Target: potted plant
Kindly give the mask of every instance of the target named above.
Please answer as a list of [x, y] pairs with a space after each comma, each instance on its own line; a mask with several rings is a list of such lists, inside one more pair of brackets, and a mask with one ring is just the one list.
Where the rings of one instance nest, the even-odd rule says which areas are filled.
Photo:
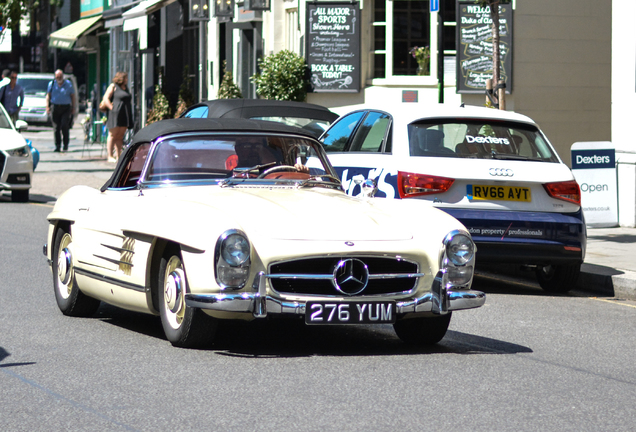
[[416, 74], [420, 76], [426, 75], [430, 75], [430, 50], [429, 46], [421, 47], [415, 46], [408, 52], [417, 60], [418, 66]]

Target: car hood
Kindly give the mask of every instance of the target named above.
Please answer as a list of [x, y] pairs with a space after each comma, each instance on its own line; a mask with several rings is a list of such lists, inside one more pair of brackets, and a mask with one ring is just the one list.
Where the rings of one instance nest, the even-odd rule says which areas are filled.
[[0, 150], [8, 150], [17, 148], [25, 146], [26, 142], [24, 138], [16, 131], [12, 129], [6, 128], [0, 128]]
[[396, 223], [398, 215], [389, 208], [374, 205], [374, 200], [367, 200], [350, 197], [340, 192], [322, 188], [303, 189], [294, 191], [280, 188], [269, 189], [261, 188], [236, 187], [224, 189], [213, 195], [207, 204], [220, 211], [226, 212], [233, 219], [252, 237], [256, 235], [267, 238], [285, 240], [350, 241], [410, 240], [414, 234], [408, 229]]

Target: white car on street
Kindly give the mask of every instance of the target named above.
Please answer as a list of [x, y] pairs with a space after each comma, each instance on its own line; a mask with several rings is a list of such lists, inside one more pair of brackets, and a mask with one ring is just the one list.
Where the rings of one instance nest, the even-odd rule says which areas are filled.
[[[540, 284], [546, 291], [567, 292], [576, 283], [585, 254], [586, 230], [580, 199], [580, 189], [569, 167], [565, 165], [540, 129], [530, 118], [516, 113], [478, 107], [451, 107], [443, 105], [432, 105], [424, 109], [402, 104], [394, 108], [386, 107], [381, 109], [361, 108], [340, 117], [321, 137], [321, 141], [348, 194], [356, 196], [361, 188], [351, 179], [360, 175], [377, 183], [377, 197], [424, 200], [457, 218], [468, 228], [478, 248], [477, 263], [515, 263], [534, 266]], [[428, 223], [423, 215], [412, 213], [402, 215], [402, 220]]]
[[28, 202], [34, 168], [32, 148], [20, 133], [28, 128], [28, 124], [18, 119], [15, 126], [2, 106], [0, 106], [0, 190], [11, 191], [11, 200], [14, 202]]
[[[58, 306], [65, 315], [88, 316], [95, 312], [101, 301], [126, 309], [160, 316], [167, 339], [177, 346], [195, 346], [212, 340], [220, 319], [251, 320], [273, 316], [304, 319], [308, 325], [393, 324], [398, 336], [408, 342], [432, 344], [444, 337], [453, 311], [478, 307], [484, 304], [485, 294], [471, 289], [475, 248], [469, 232], [454, 218], [417, 200], [398, 202], [347, 196], [312, 131], [272, 122], [240, 119], [176, 119], [153, 123], [137, 133], [119, 161], [111, 179], [100, 190], [78, 185], [61, 195], [49, 217], [48, 247], [43, 248], [52, 269], [54, 291]], [[396, 222], [405, 213], [419, 214], [426, 222], [415, 220]]]

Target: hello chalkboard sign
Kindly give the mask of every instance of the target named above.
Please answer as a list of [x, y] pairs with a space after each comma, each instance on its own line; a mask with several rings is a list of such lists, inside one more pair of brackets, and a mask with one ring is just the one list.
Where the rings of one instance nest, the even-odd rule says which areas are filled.
[[310, 72], [311, 92], [360, 92], [360, 11], [358, 2], [316, 2], [307, 4], [306, 23], [306, 59]]
[[[492, 22], [490, 16], [490, 8], [481, 6], [473, 1], [465, 2], [459, 1], [457, 5], [457, 33], [456, 37], [457, 51], [457, 93], [484, 93], [486, 86], [486, 80], [493, 77], [492, 62], [493, 45], [492, 40]], [[512, 8], [510, 4], [499, 5], [500, 24], [499, 29], [500, 36], [501, 78], [506, 82], [506, 91], [510, 93], [512, 86], [512, 37], [513, 31]]]

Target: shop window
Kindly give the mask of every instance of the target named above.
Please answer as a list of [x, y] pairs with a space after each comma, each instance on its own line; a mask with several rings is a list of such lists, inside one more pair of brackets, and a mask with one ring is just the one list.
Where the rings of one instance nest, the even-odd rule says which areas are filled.
[[[436, 71], [431, 69], [431, 58], [428, 63], [428, 70], [411, 54], [411, 50], [416, 47], [428, 47], [432, 57], [437, 51], [437, 23], [435, 19], [431, 20], [429, 0], [416, 1], [410, 0], [375, 0], [372, 20], [373, 42], [371, 47], [373, 55], [373, 78], [389, 78], [396, 76], [436, 75]], [[453, 56], [455, 52], [455, 0], [440, 0], [444, 3], [443, 26], [444, 39], [443, 44], [444, 54]]]

